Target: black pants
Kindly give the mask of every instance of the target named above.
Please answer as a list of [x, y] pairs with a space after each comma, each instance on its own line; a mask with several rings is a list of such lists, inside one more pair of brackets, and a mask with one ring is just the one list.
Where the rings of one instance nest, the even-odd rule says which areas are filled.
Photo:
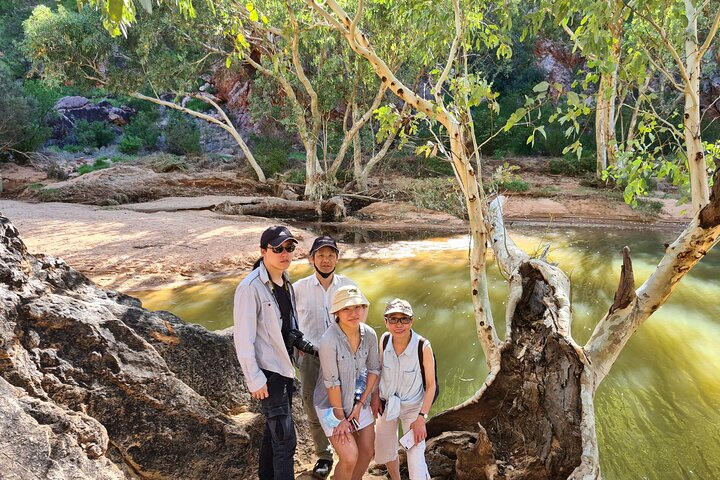
[[296, 446], [296, 435], [291, 412], [292, 395], [294, 388], [293, 379], [285, 377], [277, 373], [263, 370], [267, 378], [267, 384], [269, 396], [261, 401], [261, 410], [265, 418], [264, 432], [260, 450], [258, 475], [260, 480], [294, 480], [294, 457]]

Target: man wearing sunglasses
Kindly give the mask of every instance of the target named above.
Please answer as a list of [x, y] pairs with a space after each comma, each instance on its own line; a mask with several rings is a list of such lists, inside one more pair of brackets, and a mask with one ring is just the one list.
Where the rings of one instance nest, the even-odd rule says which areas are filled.
[[397, 448], [398, 444], [398, 422], [402, 424], [402, 429], [409, 441], [403, 444], [407, 449], [407, 461], [410, 480], [426, 480], [430, 479], [424, 455], [426, 432], [425, 422], [434, 398], [436, 387], [434, 356], [429, 342], [412, 330], [414, 319], [412, 308], [408, 301], [395, 299], [387, 304], [384, 315], [387, 332], [380, 339], [381, 374], [378, 391], [374, 392], [371, 399], [372, 410], [377, 416], [375, 446], [375, 462], [381, 464], [385, 464], [392, 480], [401, 480]]
[[260, 480], [294, 480], [294, 457], [296, 445], [296, 435], [291, 412], [291, 405], [295, 372], [293, 362], [294, 354], [290, 332], [298, 328], [294, 293], [287, 271], [292, 261], [297, 241], [285, 226], [273, 226], [263, 231], [260, 241], [260, 257], [254, 269], [237, 287], [234, 298], [234, 342], [237, 355], [248, 389], [253, 397], [261, 402], [261, 410], [265, 418], [265, 424], [262, 442], [260, 447], [258, 476]]
[[[329, 236], [320, 236], [314, 240], [307, 259], [316, 272], [294, 283], [297, 299], [298, 321], [305, 338], [315, 346], [319, 345], [320, 339], [330, 325], [334, 323], [334, 315], [329, 313], [333, 298], [340, 287], [348, 285], [357, 286], [352, 280], [335, 272], [339, 256], [339, 249], [335, 239]], [[307, 415], [316, 455], [318, 459], [313, 469], [313, 476], [323, 479], [329, 475], [333, 464], [333, 456], [330, 444], [317, 416], [313, 401], [313, 396], [318, 380], [320, 363], [318, 357], [310, 355], [303, 355], [300, 364], [300, 379], [302, 387], [303, 406]]]

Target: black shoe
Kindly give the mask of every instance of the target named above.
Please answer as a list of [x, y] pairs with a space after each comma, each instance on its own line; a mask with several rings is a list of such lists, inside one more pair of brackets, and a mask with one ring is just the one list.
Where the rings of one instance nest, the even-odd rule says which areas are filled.
[[323, 459], [319, 459], [314, 466], [312, 471], [314, 476], [321, 479], [324, 479], [328, 477], [330, 473], [333, 464], [332, 460]]

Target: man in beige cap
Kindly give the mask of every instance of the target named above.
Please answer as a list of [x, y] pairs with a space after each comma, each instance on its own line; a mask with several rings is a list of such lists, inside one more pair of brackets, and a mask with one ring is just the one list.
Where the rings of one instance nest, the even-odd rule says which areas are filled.
[[436, 392], [435, 363], [430, 343], [412, 330], [414, 319], [412, 307], [406, 300], [394, 299], [387, 304], [384, 315], [387, 331], [381, 338], [380, 355], [382, 366], [379, 388], [373, 394], [371, 402], [373, 412], [377, 415], [375, 447], [375, 461], [380, 464], [385, 464], [392, 480], [400, 480], [398, 453], [398, 422], [400, 422], [407, 441], [402, 444], [407, 450], [407, 458], [410, 480], [426, 480], [430, 478], [425, 459], [425, 439], [427, 435], [425, 423]]

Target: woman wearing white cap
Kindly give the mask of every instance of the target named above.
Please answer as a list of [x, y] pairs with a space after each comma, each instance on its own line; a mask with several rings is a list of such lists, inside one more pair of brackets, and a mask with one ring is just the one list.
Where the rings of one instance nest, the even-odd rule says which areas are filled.
[[425, 424], [428, 413], [435, 397], [436, 386], [434, 356], [429, 342], [412, 330], [414, 318], [411, 305], [406, 300], [395, 299], [387, 304], [384, 315], [388, 332], [381, 337], [382, 374], [379, 385], [379, 393], [374, 393], [371, 400], [373, 411], [378, 414], [375, 449], [377, 453], [375, 461], [380, 464], [385, 464], [392, 480], [400, 480], [398, 453], [398, 423], [402, 424], [402, 429], [405, 434], [401, 442], [407, 449], [407, 461], [410, 480], [428, 480], [430, 477], [424, 455], [427, 434]]
[[376, 385], [380, 371], [380, 362], [376, 334], [372, 327], [365, 324], [369, 303], [357, 286], [342, 286], [334, 295], [330, 313], [335, 315], [335, 321], [322, 336], [319, 344], [320, 376], [323, 381], [317, 383], [314, 395], [314, 403], [323, 428], [339, 458], [334, 473], [337, 480], [360, 480], [365, 472], [373, 455], [374, 438], [373, 416], [369, 406], [370, 395]]

